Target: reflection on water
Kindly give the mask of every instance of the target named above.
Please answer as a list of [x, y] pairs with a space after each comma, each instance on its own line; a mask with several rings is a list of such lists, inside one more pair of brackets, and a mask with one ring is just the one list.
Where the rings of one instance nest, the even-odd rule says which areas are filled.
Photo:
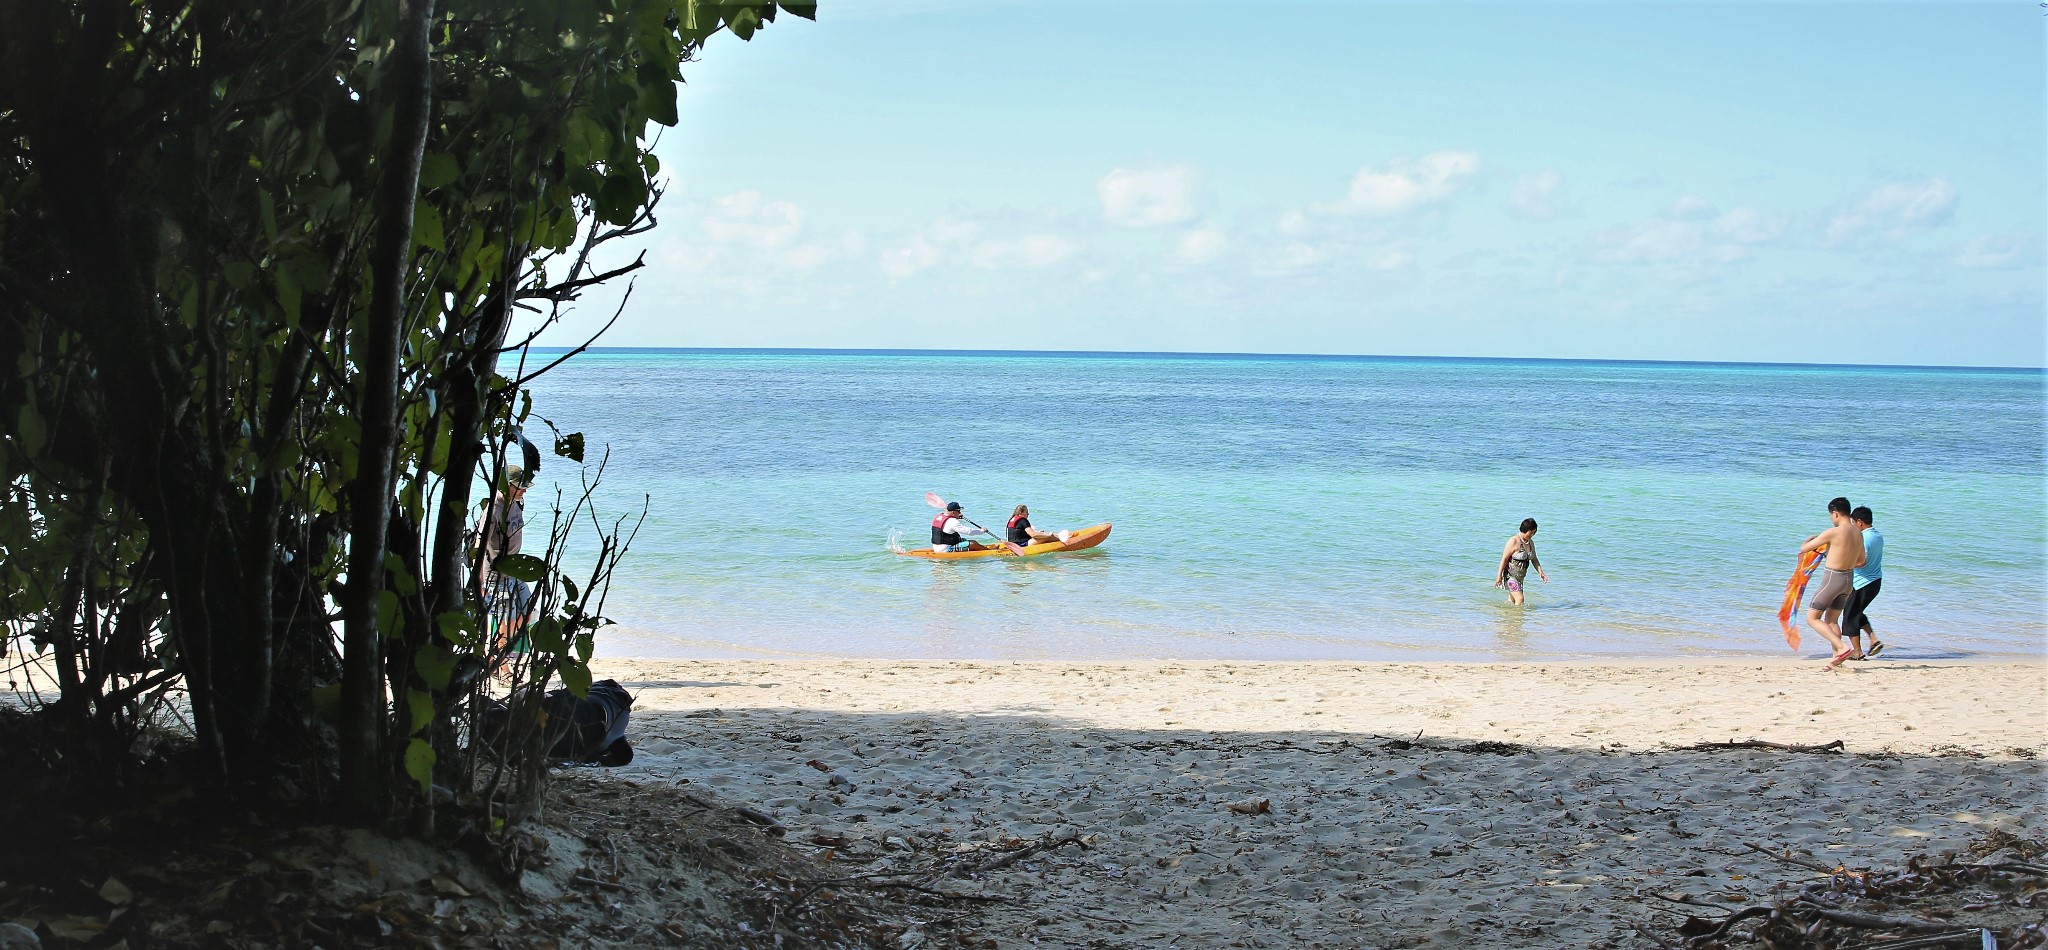
[[1496, 648], [1501, 659], [1515, 659], [1525, 657], [1530, 653], [1525, 630], [1526, 612], [1524, 608], [1508, 603], [1499, 607], [1499, 620], [1496, 632]]

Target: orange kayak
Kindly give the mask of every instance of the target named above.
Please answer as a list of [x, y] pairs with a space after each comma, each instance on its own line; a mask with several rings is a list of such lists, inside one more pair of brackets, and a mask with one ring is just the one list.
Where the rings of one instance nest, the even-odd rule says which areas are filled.
[[[1104, 523], [1069, 533], [1069, 540], [1063, 543], [1055, 541], [1035, 543], [1024, 547], [1022, 557], [1083, 550], [1097, 546], [1111, 533], [1111, 524]], [[1016, 557], [1001, 545], [984, 546], [977, 541], [977, 547], [964, 551], [935, 552], [929, 546], [895, 552], [902, 555], [937, 560], [948, 560], [999, 557]]]
[[1778, 616], [1789, 646], [1795, 650], [1800, 649], [1801, 637], [1793, 617], [1813, 571], [1825, 554], [1826, 546], [1822, 547], [1803, 556], [1791, 578], [1787, 582], [1783, 601]]

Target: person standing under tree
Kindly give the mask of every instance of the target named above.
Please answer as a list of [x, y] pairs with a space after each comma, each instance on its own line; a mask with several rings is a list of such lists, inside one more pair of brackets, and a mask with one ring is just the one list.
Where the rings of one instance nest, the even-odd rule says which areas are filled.
[[496, 564], [504, 556], [521, 554], [525, 521], [523, 501], [530, 479], [519, 465], [506, 465], [503, 481], [491, 501], [488, 521], [483, 535], [481, 574], [486, 615], [496, 628], [493, 654], [505, 657], [517, 642], [526, 620], [531, 598], [531, 587], [527, 582], [497, 573]]

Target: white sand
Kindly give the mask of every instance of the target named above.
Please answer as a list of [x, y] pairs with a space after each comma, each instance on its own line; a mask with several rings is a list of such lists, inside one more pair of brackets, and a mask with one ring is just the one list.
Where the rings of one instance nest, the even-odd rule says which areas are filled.
[[[1771, 886], [1813, 876], [1747, 849], [1754, 842], [1829, 864], [1872, 866], [1967, 844], [1996, 828], [2035, 838], [2048, 833], [2041, 755], [2048, 754], [2048, 665], [1877, 660], [1822, 675], [1813, 662], [1688, 660], [1508, 665], [600, 660], [600, 671], [634, 690], [637, 760], [620, 777], [682, 783], [765, 808], [788, 826], [791, 842], [824, 841], [850, 874], [930, 864], [951, 853], [998, 855], [1005, 842], [1079, 833], [1091, 846], [1063, 848], [947, 888], [1013, 897], [989, 909], [985, 929], [1009, 946], [1643, 946], [1626, 922], [1672, 906], [1648, 893], [1736, 903], [1768, 900]], [[1848, 745], [1844, 755], [1658, 749], [1734, 738]], [[1431, 743], [1511, 742], [1529, 748], [1519, 755], [1398, 746], [1420, 734]], [[1229, 804], [1269, 800], [1271, 814], [1238, 815]]]

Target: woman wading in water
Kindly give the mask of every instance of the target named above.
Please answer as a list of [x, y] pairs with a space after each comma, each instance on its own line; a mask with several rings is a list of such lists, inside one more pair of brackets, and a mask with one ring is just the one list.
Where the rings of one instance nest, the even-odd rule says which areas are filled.
[[1509, 539], [1504, 549], [1494, 585], [1496, 588], [1505, 586], [1512, 604], [1519, 606], [1524, 603], [1523, 583], [1529, 570], [1533, 565], [1542, 581], [1547, 582], [1547, 575], [1542, 568], [1534, 547], [1533, 539], [1539, 527], [1535, 519], [1524, 519], [1521, 523], [1519, 533]]

